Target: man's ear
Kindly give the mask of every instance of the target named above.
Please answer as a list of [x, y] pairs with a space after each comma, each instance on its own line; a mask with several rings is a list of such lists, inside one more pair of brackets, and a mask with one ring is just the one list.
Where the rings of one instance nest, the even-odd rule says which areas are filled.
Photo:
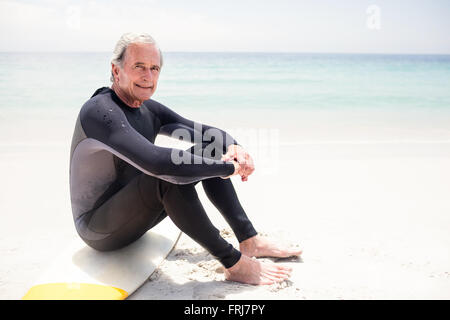
[[111, 68], [113, 69], [111, 69], [114, 79], [118, 79], [117, 78], [119, 74], [119, 68], [120, 68], [119, 66], [112, 63], [111, 64]]

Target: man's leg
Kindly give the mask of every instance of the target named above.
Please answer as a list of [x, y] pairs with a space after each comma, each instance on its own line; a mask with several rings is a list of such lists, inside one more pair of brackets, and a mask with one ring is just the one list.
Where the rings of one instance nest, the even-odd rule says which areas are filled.
[[229, 268], [238, 262], [242, 254], [229, 243], [221, 237], [218, 229], [214, 227], [207, 215], [199, 199], [195, 188], [195, 184], [176, 185], [160, 180], [160, 191], [161, 201], [167, 214], [177, 227], [202, 246], [210, 253], [221, 262], [225, 268]]
[[[251, 257], [260, 257], [264, 256], [277, 257], [286, 257], [299, 255], [303, 252], [298, 248], [292, 248], [281, 245], [276, 241], [271, 241], [259, 236], [251, 223], [239, 201], [231, 179], [213, 178], [202, 180], [202, 185], [206, 194], [209, 199], [221, 213], [234, 232], [240, 244], [240, 252]], [[198, 144], [187, 150], [188, 151], [204, 157], [207, 156], [203, 151], [207, 144], [202, 145]], [[216, 160], [220, 160], [222, 155], [222, 151], [214, 152], [218, 149], [214, 149], [210, 156]]]
[[75, 221], [77, 230], [81, 238], [90, 246], [95, 249], [102, 251], [107, 251], [119, 249], [133, 242], [138, 239], [150, 229], [167, 216], [161, 203], [158, 196], [158, 184], [160, 180], [142, 173], [132, 179], [128, 184], [108, 198], [103, 204], [94, 210], [88, 212]]
[[[223, 216], [234, 232], [239, 242], [241, 242], [256, 235], [257, 233], [247, 216], [239, 201], [235, 190], [230, 179], [223, 179], [219, 177], [202, 180], [202, 185], [206, 195]], [[216, 160], [220, 160], [223, 153], [217, 149], [211, 149], [211, 154], [204, 152], [205, 148], [209, 146], [205, 143], [195, 145], [185, 151], [196, 154], [203, 157], [208, 157]]]
[[214, 178], [206, 179], [201, 181], [206, 195], [223, 216], [232, 229], [240, 243], [243, 241], [256, 235], [257, 233], [241, 205], [238, 199], [236, 192], [230, 179]]
[[199, 199], [195, 188], [195, 184], [179, 185], [172, 184], [161, 180], [159, 185], [161, 201], [164, 205], [165, 211], [175, 224], [185, 233], [195, 241], [201, 245], [220, 261], [225, 268], [225, 278], [229, 280], [241, 282], [249, 284], [270, 284], [283, 281], [289, 277], [291, 268], [271, 263], [264, 263], [246, 256], [242, 254], [220, 236], [219, 232], [212, 224], [202, 206]]

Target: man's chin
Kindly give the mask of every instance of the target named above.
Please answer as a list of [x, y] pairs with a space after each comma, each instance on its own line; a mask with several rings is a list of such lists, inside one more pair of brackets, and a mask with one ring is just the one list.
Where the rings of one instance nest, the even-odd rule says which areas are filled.
[[147, 94], [144, 94], [136, 95], [136, 98], [139, 100], [144, 101], [150, 99], [153, 94], [153, 91]]

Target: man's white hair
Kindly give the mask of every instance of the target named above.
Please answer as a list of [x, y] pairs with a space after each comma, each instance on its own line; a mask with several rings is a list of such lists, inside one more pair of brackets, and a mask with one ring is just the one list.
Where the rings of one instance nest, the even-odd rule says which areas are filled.
[[[158, 48], [160, 56], [160, 68], [163, 64], [163, 58], [162, 53], [159, 47], [153, 37], [146, 33], [141, 33], [129, 32], [122, 35], [116, 44], [112, 55], [111, 62], [115, 65], [123, 66], [123, 61], [127, 47], [133, 43], [145, 43], [154, 44]], [[111, 70], [111, 76], [110, 78], [111, 82], [114, 82], [114, 77]]]

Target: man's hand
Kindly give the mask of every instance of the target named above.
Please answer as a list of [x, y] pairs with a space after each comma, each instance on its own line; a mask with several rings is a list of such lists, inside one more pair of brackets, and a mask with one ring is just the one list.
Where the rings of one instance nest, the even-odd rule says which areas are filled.
[[230, 145], [228, 148], [227, 153], [222, 156], [221, 160], [226, 161], [233, 160], [239, 162], [239, 172], [237, 173], [241, 175], [241, 181], [248, 181], [248, 176], [252, 174], [255, 169], [254, 163], [252, 158], [247, 151], [242, 148], [241, 146], [237, 145]]

